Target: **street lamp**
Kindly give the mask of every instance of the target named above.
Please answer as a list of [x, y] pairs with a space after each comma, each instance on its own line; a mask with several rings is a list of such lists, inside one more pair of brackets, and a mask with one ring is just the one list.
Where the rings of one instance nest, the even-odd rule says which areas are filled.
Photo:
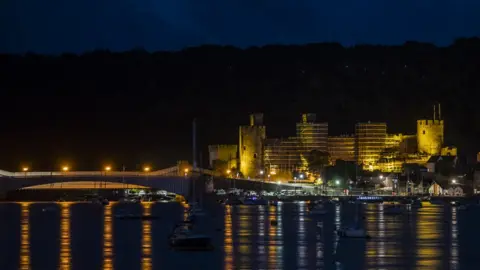
[[107, 166], [103, 169], [106, 169], [104, 170], [108, 172], [109, 171], [111, 171], [111, 166]]
[[144, 167], [144, 172], [148, 172], [152, 169], [151, 168], [147, 166], [148, 167]]
[[30, 169], [28, 167], [24, 167], [21, 169], [25, 172], [26, 172]]
[[63, 166], [62, 169], [62, 171], [66, 172], [69, 171], [70, 168], [67, 166]]
[[227, 169], [226, 173], [229, 174], [231, 173], [231, 170], [229, 169]]
[[336, 180], [335, 183], [337, 186], [340, 185], [340, 181], [338, 180]]
[[452, 183], [455, 184], [456, 184], [457, 180], [456, 182], [456, 179], [452, 179]]
[[260, 172], [260, 175], [264, 175], [264, 171], [262, 169]]

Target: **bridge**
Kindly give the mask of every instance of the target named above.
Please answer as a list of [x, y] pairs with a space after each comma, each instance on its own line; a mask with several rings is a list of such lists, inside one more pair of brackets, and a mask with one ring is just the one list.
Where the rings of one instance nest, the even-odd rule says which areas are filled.
[[205, 192], [207, 186], [218, 189], [237, 188], [249, 190], [261, 189], [266, 190], [293, 189], [299, 185], [264, 182], [259, 180], [223, 178], [218, 172], [204, 169], [194, 169], [190, 167], [181, 166], [177, 165], [169, 168], [153, 171], [63, 171], [41, 172], [11, 172], [0, 170], [0, 193], [4, 193], [15, 190], [30, 188], [66, 188], [74, 186], [82, 186], [92, 188], [98, 188], [119, 187], [128, 188], [139, 187], [160, 189], [186, 196], [192, 195], [193, 190], [193, 183], [195, 182], [195, 193]]

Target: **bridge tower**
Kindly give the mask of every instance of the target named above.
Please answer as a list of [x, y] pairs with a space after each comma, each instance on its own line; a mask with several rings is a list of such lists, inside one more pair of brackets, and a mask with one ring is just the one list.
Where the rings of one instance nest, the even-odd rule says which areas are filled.
[[440, 104], [438, 104], [438, 112], [435, 104], [433, 107], [433, 120], [421, 119], [423, 120], [417, 120], [417, 144], [419, 153], [424, 153], [430, 155], [440, 155], [444, 141], [444, 122], [441, 118], [441, 111]]
[[266, 128], [263, 124], [263, 113], [250, 114], [250, 126], [240, 126], [239, 131], [239, 148], [240, 170], [244, 177], [248, 177], [252, 178], [258, 176], [264, 168], [264, 143], [266, 136]]

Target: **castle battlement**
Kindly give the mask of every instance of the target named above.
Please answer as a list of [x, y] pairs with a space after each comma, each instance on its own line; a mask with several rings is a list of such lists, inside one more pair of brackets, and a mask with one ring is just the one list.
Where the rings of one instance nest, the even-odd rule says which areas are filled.
[[442, 120], [417, 120], [417, 124], [420, 125], [424, 126], [428, 126], [443, 125], [444, 123], [444, 121]]

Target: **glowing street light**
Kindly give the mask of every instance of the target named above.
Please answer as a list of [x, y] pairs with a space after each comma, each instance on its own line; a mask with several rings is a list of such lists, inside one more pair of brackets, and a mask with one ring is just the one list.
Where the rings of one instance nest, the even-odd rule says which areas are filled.
[[260, 172], [260, 175], [264, 175], [264, 171], [262, 169]]
[[63, 166], [62, 169], [62, 171], [66, 172], [69, 171], [70, 168], [67, 166]]
[[148, 172], [152, 169], [151, 168], [147, 166], [148, 167], [144, 167], [144, 172]]
[[183, 170], [185, 171], [183, 172], [188, 173], [189, 171], [189, 169], [187, 168]]
[[382, 175], [380, 175], [379, 178], [382, 179], [385, 177]]
[[111, 166], [107, 166], [103, 169], [105, 169], [105, 171], [111, 171]]
[[452, 179], [452, 183], [455, 184], [456, 183], [456, 179]]
[[336, 180], [335, 183], [336, 185], [340, 185], [340, 181], [338, 180]]
[[228, 174], [232, 173], [231, 172], [231, 170], [229, 169], [225, 172]]
[[304, 179], [304, 174], [300, 174], [299, 177], [300, 179]]
[[30, 169], [28, 167], [24, 167], [22, 168], [23, 172], [26, 172]]

